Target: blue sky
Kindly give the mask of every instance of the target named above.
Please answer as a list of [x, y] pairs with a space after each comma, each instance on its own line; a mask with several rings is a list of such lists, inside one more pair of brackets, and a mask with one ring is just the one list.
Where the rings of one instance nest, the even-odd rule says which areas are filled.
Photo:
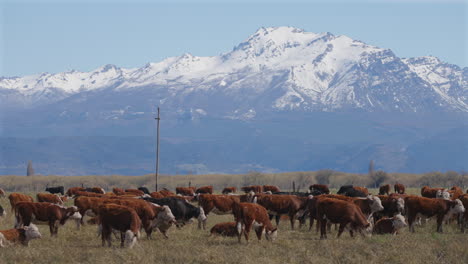
[[4, 1], [0, 3], [0, 76], [20, 76], [44, 72], [58, 72], [72, 70], [89, 71], [106, 64], [114, 64], [121, 67], [140, 67], [149, 62], [157, 62], [167, 57], [178, 56], [186, 52], [199, 56], [211, 56], [230, 51], [236, 45], [244, 40], [262, 26], [293, 26], [312, 32], [330, 32], [337, 35], [346, 35], [369, 44], [392, 49], [399, 57], [412, 57], [430, 55], [436, 56], [447, 62], [467, 67], [467, 1], [427, 1], [423, 0], [405, 1], [297, 1], [293, 3], [284, 1], [202, 1], [176, 1], [136, 2], [84, 1], [49, 2], [35, 1]]

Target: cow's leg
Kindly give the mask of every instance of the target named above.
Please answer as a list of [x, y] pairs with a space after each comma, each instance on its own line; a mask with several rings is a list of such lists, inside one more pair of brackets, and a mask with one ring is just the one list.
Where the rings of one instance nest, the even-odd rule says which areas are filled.
[[354, 237], [354, 231], [355, 230], [351, 229], [349, 231], [351, 237]]
[[337, 238], [339, 238], [343, 232], [345, 228], [346, 224], [345, 223], [341, 223], [339, 226], [338, 235], [337, 233]]
[[412, 213], [408, 212], [408, 216], [407, 220], [408, 220], [409, 231], [414, 233], [415, 231], [414, 227], [416, 215]]
[[320, 238], [322, 239], [326, 239], [327, 238], [326, 231], [327, 220], [325, 219], [321, 219], [320, 222], [320, 230], [321, 234]]
[[[313, 216], [310, 216], [309, 220], [310, 218], [309, 226], [309, 230], [310, 232], [313, 226], [314, 220]], [[318, 226], [318, 221], [317, 224]]]
[[124, 232], [120, 232], [120, 238], [121, 244], [120, 245], [122, 249], [124, 246], [125, 237], [125, 233]]
[[291, 229], [294, 230], [294, 228], [296, 217], [294, 212], [293, 214], [289, 214], [290, 221], [291, 225]]
[[260, 242], [262, 235], [262, 234], [264, 231], [265, 227], [263, 226], [259, 227], [256, 227], [255, 230], [257, 237]]
[[443, 222], [444, 216], [442, 215], [443, 216], [438, 216], [437, 219], [437, 232], [442, 233], [443, 233]]
[[245, 225], [244, 230], [243, 230], [246, 241], [248, 242], [249, 238], [249, 234], [252, 227], [253, 223], [254, 220], [250, 220], [252, 221], [245, 221]]
[[241, 243], [241, 240], [242, 234], [244, 230], [244, 228], [241, 222], [240, 221], [236, 221], [236, 225], [238, 237], [238, 242]]

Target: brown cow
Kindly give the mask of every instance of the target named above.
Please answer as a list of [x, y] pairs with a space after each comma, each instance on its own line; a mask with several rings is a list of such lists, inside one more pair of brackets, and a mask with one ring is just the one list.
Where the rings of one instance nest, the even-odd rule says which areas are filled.
[[77, 223], [77, 228], [79, 229], [80, 228], [80, 224], [84, 224], [84, 218], [87, 214], [87, 216], [95, 217], [97, 216], [99, 211], [99, 206], [107, 199], [105, 198], [96, 197], [78, 196], [74, 201], [74, 205], [78, 208], [79, 212], [82, 216], [79, 223]]
[[245, 186], [240, 189], [246, 193], [248, 193], [252, 191], [255, 193], [261, 193], [263, 191], [262, 186], [258, 185], [254, 185], [250, 186]]
[[320, 219], [321, 229], [321, 239], [327, 239], [326, 230], [327, 221], [334, 223], [340, 224], [338, 234], [339, 238], [347, 225], [349, 225], [351, 238], [353, 236], [353, 232], [357, 231], [363, 235], [362, 231], [365, 229], [366, 231], [370, 231], [371, 227], [370, 223], [368, 222], [358, 206], [353, 203], [341, 200], [330, 198], [321, 198], [323, 199], [318, 199], [316, 205], [317, 219]]
[[366, 217], [367, 218], [371, 217], [374, 213], [382, 211], [384, 208], [380, 199], [378, 196], [369, 195], [365, 198], [359, 197], [350, 197], [342, 195], [328, 194], [330, 195], [321, 195], [318, 197], [323, 198], [330, 198], [352, 202], [358, 206], [361, 210], [361, 211]]
[[11, 211], [14, 211], [16, 206], [19, 202], [34, 202], [34, 200], [31, 196], [19, 193], [12, 193], [8, 196], [10, 203], [11, 207]]
[[202, 186], [204, 187], [200, 187], [196, 189], [195, 193], [198, 194], [212, 194], [213, 192], [213, 186]]
[[194, 196], [195, 192], [195, 187], [176, 187], [176, 194], [180, 194], [186, 196]]
[[143, 191], [136, 189], [125, 189], [125, 194], [133, 195], [142, 196], [145, 194]]
[[166, 205], [162, 206], [157, 205], [153, 203], [150, 203], [156, 217], [153, 221], [152, 226], [153, 230], [158, 229], [163, 235], [166, 239], [168, 238], [167, 233], [168, 229], [173, 225], [178, 223], [177, 222], [169, 206]]
[[279, 187], [271, 185], [263, 185], [263, 192], [270, 192], [274, 193], [276, 192], [280, 192], [280, 191]]
[[222, 222], [224, 223], [219, 223], [212, 227], [210, 231], [210, 236], [215, 235], [226, 236], [231, 237], [235, 237], [239, 235], [237, 230], [236, 223], [237, 222]]
[[377, 194], [382, 195], [389, 195], [391, 187], [390, 184], [387, 184], [379, 187], [379, 193]]
[[[461, 230], [464, 234], [466, 228], [468, 224], [468, 210], [465, 210], [465, 211], [461, 216], [460, 222]], [[468, 208], [468, 194], [464, 194], [460, 196], [459, 197], [459, 198], [463, 205], [464, 205], [465, 209]]]
[[436, 198], [438, 189], [439, 190], [442, 191], [445, 189], [443, 188], [432, 188], [428, 186], [425, 186], [421, 188], [421, 196], [428, 198]]
[[65, 204], [64, 203], [60, 197], [60, 196], [56, 194], [44, 193], [38, 193], [37, 196], [37, 201], [40, 202], [46, 202], [61, 205]]
[[453, 200], [436, 199], [423, 197], [413, 196], [409, 196], [405, 198], [405, 210], [407, 215], [410, 232], [414, 232], [414, 223], [418, 214], [427, 218], [437, 216], [437, 232], [443, 232], [442, 225], [443, 221], [448, 220], [452, 215], [462, 213], [466, 211], [462, 203], [459, 199]]
[[125, 247], [132, 248], [135, 244], [139, 235], [139, 231], [141, 226], [141, 221], [134, 209], [129, 207], [115, 204], [104, 204], [99, 207], [99, 219], [101, 234], [102, 242], [102, 246], [105, 246], [105, 242], [107, 241], [109, 248], [111, 245], [111, 234], [113, 229], [121, 232], [121, 247]]
[[116, 188], [118, 187], [114, 188], [112, 189], [114, 190], [112, 190], [114, 194], [119, 195], [123, 195], [125, 194], [125, 190], [120, 188]]
[[164, 188], [158, 192], [163, 195], [165, 196], [163, 197], [172, 196], [176, 196], [176, 194]]
[[1, 187], [0, 189], [0, 198], [5, 198], [6, 197], [6, 193]]
[[362, 192], [366, 195], [369, 195], [369, 192], [367, 188], [366, 187], [354, 186], [354, 189]]
[[317, 191], [322, 194], [330, 194], [330, 191], [328, 186], [323, 184], [313, 184], [309, 186], [309, 190], [312, 192], [317, 192]]
[[280, 216], [286, 213], [289, 217], [292, 229], [294, 229], [294, 224], [297, 216], [302, 216], [305, 211], [308, 199], [308, 197], [300, 197], [293, 195], [256, 195], [256, 200], [255, 202], [261, 205], [267, 209], [270, 219], [275, 216], [276, 223], [277, 227], [279, 224]]
[[106, 193], [104, 189], [100, 187], [92, 187], [90, 188], [86, 188], [86, 192], [87, 191], [99, 194], [106, 194]]
[[68, 208], [54, 204], [47, 203], [21, 202], [16, 205], [15, 214], [16, 223], [15, 224], [15, 228], [18, 228], [22, 226], [29, 226], [33, 219], [37, 221], [44, 221], [48, 222], [51, 236], [57, 236], [59, 224], [64, 225], [69, 218], [71, 219], [78, 220], [82, 218], [76, 206], [72, 206]]
[[395, 183], [394, 188], [394, 192], [398, 194], [404, 194], [405, 192], [405, 187], [404, 185], [399, 183]]
[[260, 205], [251, 203], [236, 203], [233, 207], [233, 212], [236, 223], [236, 227], [238, 232], [238, 240], [240, 244], [242, 233], [244, 233], [245, 238], [248, 242], [251, 228], [254, 227], [258, 240], [261, 240], [262, 233], [266, 230], [265, 236], [267, 240], [275, 241], [277, 234], [277, 228], [273, 227], [269, 219], [268, 214], [265, 208]]
[[391, 234], [395, 235], [398, 233], [399, 229], [403, 228], [407, 226], [405, 219], [401, 214], [397, 214], [391, 218], [385, 217], [377, 221], [373, 229], [373, 233], [376, 234]]
[[449, 192], [452, 200], [460, 198], [458, 197], [462, 195], [463, 195], [463, 191], [460, 187], [456, 186], [454, 186], [447, 192]]
[[[237, 202], [238, 204], [240, 201], [240, 197], [235, 195], [218, 195], [206, 194], [202, 194], [198, 197], [200, 207], [202, 207], [206, 216], [211, 212], [219, 215], [228, 214], [232, 214], [233, 204]], [[203, 226], [203, 229], [206, 229], [206, 219], [202, 222]], [[199, 223], [199, 228], [201, 227], [201, 223]]]
[[29, 246], [29, 241], [33, 239], [37, 239], [42, 237], [36, 225], [32, 224], [28, 225], [30, 226], [26, 226], [19, 228], [4, 230], [0, 230], [0, 247], [4, 247], [9, 244], [14, 243], [19, 243], [25, 246]]
[[85, 188], [81, 187], [72, 187], [68, 189], [66, 193], [66, 196], [71, 197], [77, 194], [76, 193], [76, 192], [81, 191], [85, 191]]
[[400, 197], [400, 195], [394, 193], [388, 196], [384, 195], [379, 195], [376, 197], [380, 197], [381, 203], [384, 209], [380, 212], [376, 212], [373, 216], [377, 220], [385, 216], [386, 217], [392, 217], [397, 214], [403, 214], [404, 212], [404, 198]]
[[226, 195], [227, 194], [231, 194], [236, 193], [237, 189], [236, 187], [225, 187], [222, 192], [222, 194]]

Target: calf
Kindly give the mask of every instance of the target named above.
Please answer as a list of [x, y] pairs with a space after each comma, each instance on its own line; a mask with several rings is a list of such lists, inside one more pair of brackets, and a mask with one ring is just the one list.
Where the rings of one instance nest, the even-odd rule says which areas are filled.
[[367, 189], [361, 189], [364, 187], [355, 187], [352, 185], [347, 185], [340, 187], [340, 188], [337, 193], [338, 194], [347, 196], [352, 197], [366, 197], [368, 194]]
[[206, 216], [202, 207], [197, 208], [191, 204], [184, 200], [173, 197], [167, 197], [159, 199], [149, 198], [142, 198], [147, 201], [161, 206], [166, 205], [168, 206], [175, 217], [177, 223], [177, 227], [181, 227], [186, 224], [190, 222], [192, 218], [198, 218], [199, 224], [205, 220]]
[[46, 187], [45, 191], [50, 193], [52, 194], [61, 193], [59, 194], [64, 195], [64, 187], [62, 186], [58, 186], [54, 187]]
[[254, 185], [250, 186], [245, 186], [240, 189], [246, 193], [252, 192], [257, 193], [261, 193], [263, 190], [262, 186], [256, 185]]
[[395, 183], [394, 188], [394, 192], [398, 194], [405, 194], [405, 187], [404, 185], [399, 183]]
[[24, 246], [29, 246], [29, 241], [33, 239], [37, 239], [42, 237], [36, 225], [32, 224], [28, 225], [30, 226], [24, 226], [20, 228], [11, 229], [5, 230], [0, 230], [0, 247], [4, 247], [9, 244], [13, 243], [18, 244], [20, 244]]
[[314, 195], [326, 194], [330, 194], [330, 191], [327, 185], [319, 184], [313, 184], [309, 186], [309, 188], [310, 192]]
[[102, 246], [105, 246], [106, 240], [109, 247], [111, 246], [111, 236], [112, 230], [120, 231], [121, 235], [121, 247], [125, 247], [132, 248], [135, 244], [139, 235], [139, 231], [141, 226], [141, 222], [135, 210], [132, 208], [125, 206], [113, 204], [104, 204], [99, 207], [99, 219], [102, 242]]
[[373, 229], [373, 234], [390, 234], [395, 235], [398, 233], [399, 229], [403, 228], [407, 226], [405, 219], [401, 214], [398, 214], [391, 218], [389, 218], [385, 217], [377, 221]]
[[51, 236], [57, 236], [59, 224], [64, 225], [69, 218], [77, 220], [81, 219], [81, 216], [76, 206], [69, 207], [67, 208], [53, 204], [49, 203], [18, 202], [15, 213], [16, 222], [14, 227], [18, 228], [22, 226], [29, 226], [33, 220], [39, 221], [43, 221], [48, 222]]
[[[240, 197], [233, 195], [220, 195], [204, 194], [199, 195], [199, 204], [203, 209], [206, 216], [211, 212], [219, 215], [228, 214], [232, 214], [232, 208], [234, 203], [240, 203]], [[206, 227], [206, 218], [203, 222], [203, 229], [207, 228]], [[200, 222], [199, 227], [200, 229]]]
[[60, 197], [56, 194], [44, 193], [38, 193], [37, 196], [37, 201], [40, 202], [46, 202], [61, 205], [65, 204], [64, 203]]
[[20, 193], [12, 193], [8, 196], [10, 203], [11, 207], [11, 211], [14, 211], [16, 206], [19, 202], [34, 202], [34, 200], [31, 196], [22, 194]]
[[263, 185], [263, 192], [268, 192], [268, 191], [273, 193], [276, 192], [280, 192], [280, 191], [279, 187], [271, 185]]
[[236, 237], [239, 235], [237, 230], [236, 223], [237, 222], [222, 222], [224, 223], [219, 223], [212, 227], [210, 231], [210, 236], [215, 235], [225, 236], [232, 237]]
[[421, 196], [428, 198], [436, 198], [437, 194], [438, 189], [439, 190], [443, 191], [445, 189], [443, 188], [430, 188], [429, 186], [425, 186], [421, 188]]
[[379, 189], [379, 195], [389, 195], [391, 187], [390, 184], [385, 184], [387, 185], [380, 186]]
[[197, 188], [195, 192], [197, 194], [212, 194], [213, 192], [213, 186], [202, 186], [204, 187]]
[[144, 194], [150, 194], [149, 190], [147, 189], [149, 188], [143, 187], [138, 187], [138, 190], [142, 191]]
[[326, 229], [327, 221], [334, 223], [339, 224], [338, 238], [340, 237], [344, 230], [349, 224], [350, 234], [353, 238], [353, 232], [357, 231], [363, 235], [362, 231], [365, 229], [366, 231], [370, 231], [371, 227], [370, 223], [368, 222], [358, 206], [353, 203], [341, 200], [330, 198], [321, 198], [323, 199], [318, 199], [316, 205], [317, 219], [320, 219], [321, 235], [321, 239], [326, 239]]
[[195, 187], [176, 187], [176, 194], [179, 194], [187, 196], [194, 196], [195, 192]]
[[236, 193], [237, 189], [236, 187], [226, 187], [222, 190], [222, 194], [226, 195], [227, 194], [231, 194]]
[[239, 244], [241, 241], [242, 232], [244, 235], [247, 242], [249, 239], [249, 234], [252, 227], [253, 226], [255, 230], [258, 240], [262, 240], [261, 239], [262, 234], [266, 231], [265, 236], [267, 240], [275, 241], [277, 234], [277, 228], [273, 227], [269, 219], [268, 214], [266, 209], [260, 205], [251, 203], [236, 203], [233, 208], [233, 212], [236, 223]]
[[413, 196], [409, 196], [405, 198], [405, 209], [407, 216], [410, 231], [414, 233], [414, 223], [418, 214], [427, 218], [437, 216], [437, 232], [443, 232], [442, 225], [443, 221], [448, 220], [453, 214], [457, 214], [465, 212], [465, 209], [462, 203], [459, 199], [453, 200], [436, 199], [423, 197]]
[[257, 194], [257, 200], [256, 202], [266, 208], [270, 217], [270, 221], [275, 215], [277, 227], [279, 224], [280, 216], [283, 214], [287, 214], [289, 217], [292, 229], [294, 229], [294, 224], [297, 216], [302, 216], [306, 208], [308, 197], [298, 197], [294, 195], [264, 195], [258, 196]]

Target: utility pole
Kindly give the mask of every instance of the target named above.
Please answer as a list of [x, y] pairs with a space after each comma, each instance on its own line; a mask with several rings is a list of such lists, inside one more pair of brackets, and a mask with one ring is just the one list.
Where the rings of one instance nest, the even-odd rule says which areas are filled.
[[160, 120], [160, 109], [158, 106], [157, 111], [157, 116], [155, 119], [157, 122], [157, 129], [156, 148], [156, 163], [155, 182], [155, 190], [158, 191], [158, 181], [159, 163], [159, 134], [160, 128], [159, 130], [160, 124], [159, 126]]

